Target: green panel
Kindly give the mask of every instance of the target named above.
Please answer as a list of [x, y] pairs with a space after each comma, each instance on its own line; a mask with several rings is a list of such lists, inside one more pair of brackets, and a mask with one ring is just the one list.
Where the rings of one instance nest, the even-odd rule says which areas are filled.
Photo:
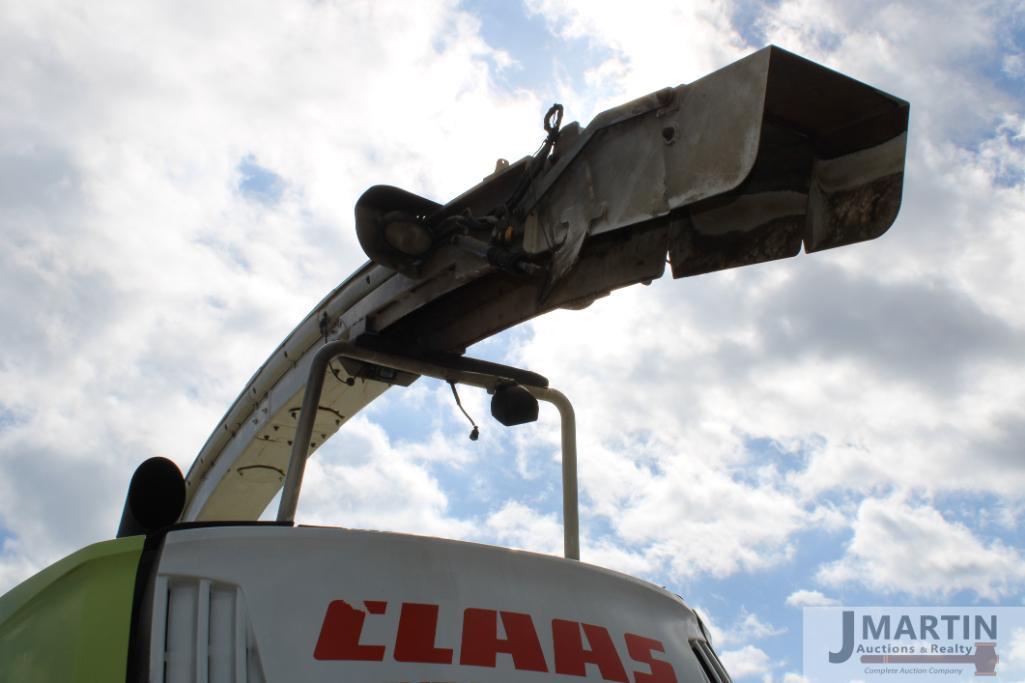
[[91, 545], [63, 559], [22, 583], [0, 598], [0, 671], [2, 680], [48, 683], [120, 683], [125, 680], [131, 616], [136, 574], [145, 536], [135, 536]]

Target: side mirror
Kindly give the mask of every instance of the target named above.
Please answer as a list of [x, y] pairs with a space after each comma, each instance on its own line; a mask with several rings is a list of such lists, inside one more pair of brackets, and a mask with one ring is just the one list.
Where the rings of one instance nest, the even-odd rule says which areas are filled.
[[512, 426], [537, 421], [539, 413], [539, 405], [538, 400], [520, 385], [512, 384], [505, 384], [496, 388], [491, 401], [491, 410], [492, 416], [505, 426]]

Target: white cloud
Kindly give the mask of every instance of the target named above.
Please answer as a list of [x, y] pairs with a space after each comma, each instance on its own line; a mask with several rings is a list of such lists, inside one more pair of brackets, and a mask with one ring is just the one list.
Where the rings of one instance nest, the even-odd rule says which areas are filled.
[[487, 517], [485, 524], [489, 532], [503, 545], [561, 556], [563, 551], [563, 531], [562, 526], [553, 515], [544, 515], [527, 506], [515, 501], [509, 501], [498, 510]]
[[1001, 651], [1001, 675], [1019, 683], [1025, 679], [1025, 629], [1017, 628], [1011, 632], [1007, 647]]
[[729, 650], [721, 652], [721, 658], [725, 667], [733, 679], [738, 680], [757, 677], [761, 678], [767, 675], [771, 678], [772, 661], [764, 651], [754, 646], [748, 645], [736, 650]]
[[[6, 474], [0, 489], [0, 526], [20, 540], [0, 555], [1, 591], [20, 575], [88, 542], [113, 535], [131, 468], [152, 454], [167, 455], [185, 469], [248, 376], [319, 298], [364, 260], [352, 230], [352, 205], [365, 186], [384, 181], [444, 199], [472, 185], [493, 168], [495, 158], [532, 150], [540, 136], [543, 107], [532, 93], [500, 90], [490, 81], [493, 67], [506, 61], [480, 39], [477, 22], [451, 2], [300, 3], [284, 7], [271, 3], [166, 5], [119, 1], [78, 8], [61, 2], [4, 2], [0, 19], [0, 229], [5, 239], [0, 261], [1, 414], [19, 418], [0, 422], [0, 459]], [[279, 193], [260, 198], [240, 190], [240, 164], [247, 159], [273, 174]], [[430, 528], [453, 528], [437, 515]], [[426, 502], [440, 516], [444, 507], [439, 500]]]
[[710, 644], [716, 648], [727, 640], [726, 632], [723, 631], [712, 618], [709, 612], [701, 606], [696, 604], [691, 604], [690, 606], [698, 616], [704, 625], [709, 636]]
[[0, 591], [6, 586], [14, 586], [35, 571], [36, 567], [35, 563], [44, 558], [30, 558], [18, 541], [7, 538], [0, 545], [0, 554], [5, 560], [0, 562]]
[[1004, 73], [1013, 78], [1022, 78], [1025, 74], [1025, 56], [1018, 54], [1004, 56], [1002, 67]]
[[[543, 106], [534, 93], [497, 90], [489, 77], [511, 57], [490, 49], [454, 3], [302, 3], [291, 6], [194, 4], [186, 11], [146, 3], [102, 4], [79, 11], [58, 3], [28, 2], [0, 8], [0, 227], [3, 231], [0, 382], [0, 524], [15, 534], [0, 554], [0, 589], [69, 549], [112, 534], [132, 465], [153, 453], [168, 455], [185, 467], [248, 375], [318, 298], [362, 260], [351, 231], [351, 206], [365, 185], [386, 181], [445, 200], [479, 180], [498, 158], [534, 149]], [[673, 581], [760, 571], [793, 561], [807, 530], [855, 529], [846, 556], [821, 571], [827, 585], [863, 584], [881, 592], [942, 595], [952, 588], [1000, 597], [1021, 581], [1017, 550], [981, 538], [927, 506], [878, 497], [893, 489], [982, 492], [1002, 497], [1007, 510], [1020, 508], [1025, 478], [1019, 455], [1025, 428], [1023, 363], [1025, 255], [1021, 98], [976, 71], [990, 61], [1013, 77], [1017, 57], [1000, 54], [998, 35], [1009, 5], [875, 3], [867, 9], [840, 2], [787, 0], [764, 7], [756, 23], [767, 38], [913, 101], [904, 207], [892, 231], [876, 242], [790, 261], [621, 292], [583, 312], [560, 312], [532, 323], [516, 356], [577, 400], [585, 559]], [[529, 501], [513, 500], [481, 472], [479, 519], [454, 517], [436, 457], [451, 448], [455, 467], [475, 464], [461, 426], [433, 426], [423, 445], [400, 443], [365, 420], [349, 426], [373, 461], [327, 445], [313, 462], [301, 512], [310, 520], [479, 538], [560, 554], [561, 526]], [[583, 75], [587, 93], [563, 92], [568, 111], [589, 113], [666, 85], [692, 80], [748, 52], [721, 3], [629, 4], [537, 0], [529, 4], [559, 33], [592, 41], [596, 56]], [[520, 473], [530, 476], [551, 463], [556, 434], [549, 423], [517, 432], [513, 444]], [[238, 193], [240, 161], [248, 156], [282, 179], [280, 199], [258, 203]], [[739, 671], [768, 675], [773, 663], [750, 645], [733, 653]], [[909, 549], [872, 554], [894, 524], [903, 529]], [[924, 583], [901, 576], [901, 562], [923, 562]], [[874, 495], [862, 505], [825, 503], [826, 492], [848, 501]], [[787, 604], [811, 600], [815, 591], [797, 591]], [[487, 412], [479, 398], [465, 396], [478, 416]], [[974, 556], [954, 555], [955, 541]]]
[[730, 638], [735, 642], [744, 642], [754, 640], [759, 640], [784, 634], [787, 630], [781, 627], [777, 627], [764, 622], [755, 614], [744, 612], [742, 617], [734, 628]]
[[[581, 483], [587, 497], [587, 515], [605, 518], [625, 542], [644, 549], [651, 561], [665, 566], [674, 576], [687, 577], [703, 572], [724, 576], [739, 570], [767, 567], [788, 559], [790, 537], [812, 518], [813, 512], [774, 485], [783, 484], [766, 471], [767, 481], [746, 481], [751, 474], [742, 435], [732, 431], [725, 420], [690, 426], [685, 415], [674, 414], [676, 406], [691, 403], [695, 411], [706, 401], [717, 401], [722, 395], [698, 396], [698, 385], [673, 382], [662, 366], [686, 363], [687, 347], [673, 345], [672, 350], [644, 334], [645, 322], [658, 307], [649, 290], [628, 290], [582, 313], [557, 313], [534, 323], [535, 342], [519, 351], [524, 364], [551, 375], [553, 383], [577, 401]], [[603, 346], [591, 346], [580, 339], [603, 338]], [[614, 328], [604, 325], [610, 318], [618, 321]], [[644, 391], [630, 390], [643, 381]], [[603, 368], [616, 369], [610, 376]]]
[[1008, 663], [1014, 663], [1025, 664], [1025, 629], [1019, 628], [1013, 631], [1011, 635], [1009, 652], [1007, 654], [1007, 659]]
[[794, 592], [786, 600], [786, 605], [797, 608], [809, 607], [832, 606], [840, 605], [840, 602], [834, 598], [827, 597], [818, 591], [802, 589]]
[[563, 38], [587, 40], [601, 54], [612, 53], [586, 72], [585, 81], [589, 86], [588, 91], [572, 93], [577, 104], [571, 111], [588, 111], [584, 119], [601, 110], [665, 87], [691, 81], [743, 55], [742, 42], [730, 24], [726, 4], [705, 1], [681, 3], [666, 0], [654, 0], [641, 5], [613, 2], [589, 2], [582, 0], [529, 0], [526, 4], [528, 10], [544, 17], [553, 32]]
[[646, 577], [657, 582], [660, 566], [650, 555], [640, 551], [631, 550], [625, 547], [614, 538], [604, 537], [595, 538], [585, 527], [585, 532], [581, 542], [581, 559], [586, 562], [619, 571], [632, 576]]
[[1012, 100], [992, 84], [991, 80], [973, 72], [982, 63], [992, 59], [998, 68], [1004, 46], [1000, 35], [1013, 25], [1014, 16], [1021, 16], [1016, 2], [986, 5], [945, 0], [934, 4], [928, 11], [912, 1], [873, 0], [856, 6], [835, 0], [785, 0], [761, 17], [767, 42], [773, 42], [816, 59], [837, 64], [856, 78], [869, 81], [914, 103], [929, 103], [928, 109], [913, 109], [914, 125], [942, 135], [985, 132], [986, 121], [1006, 108]]
[[[724, 630], [717, 628], [713, 631], [713, 642], [718, 645], [727, 646], [747, 645], [754, 641], [762, 640], [782, 635], [787, 633], [787, 628], [778, 627], [764, 621], [757, 615], [742, 609], [736, 620], [728, 629]], [[706, 612], [700, 611], [703, 621], [709, 626]]]
[[1017, 550], [997, 540], [985, 543], [964, 525], [946, 520], [933, 508], [925, 505], [915, 506], [895, 495], [885, 499], [868, 498], [861, 503], [854, 524], [854, 535], [843, 558], [820, 568], [818, 579], [830, 586], [860, 585], [884, 594], [900, 592], [916, 597], [947, 597], [961, 591], [972, 591], [984, 599], [996, 600], [1016, 592], [1025, 581], [1025, 560]]
[[[772, 679], [771, 671], [774, 665], [766, 653], [750, 642], [783, 635], [788, 631], [784, 628], [776, 627], [765, 622], [756, 615], [743, 610], [733, 625], [726, 629], [721, 628], [702, 606], [690, 605], [698, 615], [710, 636], [710, 642], [719, 652], [725, 666], [734, 679], [761, 676], [768, 680]], [[731, 650], [723, 649], [732, 646]]]
[[436, 459], [436, 453], [456, 454], [466, 449], [463, 445], [447, 441], [437, 431], [425, 446], [409, 447], [403, 443], [394, 443], [380, 426], [359, 415], [346, 424], [346, 429], [325, 445], [307, 465], [297, 518], [298, 523], [330, 525], [341, 524], [351, 527], [405, 532], [447, 537], [472, 537], [476, 535], [475, 526], [471, 521], [458, 519], [449, 513], [447, 495], [427, 465]]
[[[925, 13], [914, 3], [876, 3], [870, 13], [839, 1], [793, 0], [768, 6], [756, 19], [757, 29], [772, 41], [911, 100], [912, 115], [903, 210], [889, 234], [874, 242], [788, 261], [616, 293], [583, 312], [555, 313], [532, 323], [533, 338], [523, 343], [518, 356], [577, 400], [582, 437], [581, 480], [590, 514], [608, 520], [619, 538], [677, 578], [756, 571], [790, 561], [805, 529], [840, 530], [856, 510], [823, 503], [823, 494], [836, 493], [851, 501], [899, 488], [926, 492], [965, 491], [993, 494], [1013, 507], [1025, 486], [1017, 445], [1025, 434], [1024, 345], [1025, 242], [1016, 227], [1025, 222], [1025, 185], [1019, 136], [1025, 101], [987, 78], [979, 65], [1002, 63], [1001, 30], [1013, 9], [955, 3]], [[681, 15], [658, 3], [624, 9], [567, 0], [536, 1], [530, 5], [560, 34], [588, 40], [608, 52], [587, 74], [597, 104], [684, 80], [692, 66], [704, 72], [739, 57], [743, 46], [720, 8], [693, 2]], [[768, 460], [748, 442], [751, 437], [789, 446]], [[666, 61], [661, 36], [680, 35], [681, 56]], [[719, 46], [688, 40], [698, 30]]]

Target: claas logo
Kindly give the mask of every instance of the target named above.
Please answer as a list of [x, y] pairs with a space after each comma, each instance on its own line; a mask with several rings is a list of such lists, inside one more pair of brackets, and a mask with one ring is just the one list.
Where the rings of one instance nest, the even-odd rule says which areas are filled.
[[[610, 631], [602, 626], [555, 618], [549, 623], [555, 661], [547, 661], [531, 614], [490, 609], [468, 608], [464, 610], [458, 656], [450, 643], [437, 644], [439, 605], [402, 602], [390, 656], [397, 662], [433, 664], [451, 664], [457, 661], [459, 665], [496, 668], [499, 654], [508, 655], [516, 670], [586, 676], [588, 664], [594, 666], [605, 680], [629, 683], [677, 683], [673, 665], [655, 655], [666, 652], [663, 643], [658, 640], [631, 633], [623, 634], [623, 642], [632, 661], [624, 665], [617, 651]], [[364, 609], [359, 609], [342, 600], [329, 603], [314, 653], [316, 660], [369, 661], [384, 661], [387, 647], [384, 643], [362, 642], [365, 621], [387, 613], [388, 601], [363, 601]], [[499, 620], [506, 636], [499, 636]]]

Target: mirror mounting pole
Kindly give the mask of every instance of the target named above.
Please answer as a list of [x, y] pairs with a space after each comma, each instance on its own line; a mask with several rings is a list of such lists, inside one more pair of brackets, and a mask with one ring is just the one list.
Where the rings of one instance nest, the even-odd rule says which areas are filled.
[[566, 558], [579, 560], [579, 533], [575, 412], [568, 398], [561, 392], [548, 386], [547, 379], [535, 373], [487, 361], [458, 356], [435, 358], [429, 360], [361, 347], [349, 342], [333, 341], [322, 346], [313, 357], [305, 389], [277, 515], [277, 522], [294, 523], [295, 516], [315, 421], [329, 363], [335, 358], [344, 357], [416, 375], [425, 375], [451, 383], [460, 383], [483, 388], [492, 393], [500, 386], [515, 383], [521, 385], [536, 398], [552, 404], [558, 409], [561, 418], [564, 533], [564, 553]]
[[580, 560], [579, 541], [577, 463], [576, 429], [575, 412], [570, 401], [562, 392], [550, 387], [542, 388], [526, 387], [535, 398], [552, 404], [559, 410], [561, 423], [562, 468], [564, 535], [564, 556], [568, 559]]
[[277, 522], [294, 522], [299, 493], [301, 488], [315, 420], [322, 392], [328, 365], [335, 358], [353, 346], [344, 342], [331, 342], [324, 345], [313, 358], [305, 389], [292, 446], [288, 469], [284, 482], [277, 515]]

